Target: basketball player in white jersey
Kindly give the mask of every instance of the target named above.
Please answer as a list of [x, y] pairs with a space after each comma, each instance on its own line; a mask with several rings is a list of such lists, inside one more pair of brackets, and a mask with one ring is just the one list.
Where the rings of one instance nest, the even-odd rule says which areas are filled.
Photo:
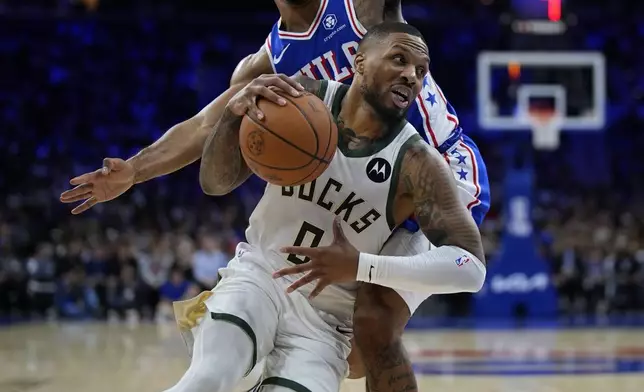
[[[276, 72], [288, 72], [291, 67], [316, 77], [331, 78], [348, 82], [347, 73], [353, 75], [351, 55], [365, 31], [381, 21], [403, 21], [400, 0], [275, 0], [281, 16], [266, 42], [259, 50], [241, 61], [231, 79], [231, 85], [248, 82], [259, 75]], [[85, 201], [72, 212], [80, 213], [101, 202], [112, 200], [125, 192], [133, 185], [176, 171], [199, 158], [206, 138], [211, 128], [218, 120], [227, 102], [232, 96], [232, 91], [226, 91], [197, 115], [171, 128], [162, 138], [127, 161], [113, 158], [104, 159], [104, 168], [72, 179], [72, 184], [78, 186], [62, 195], [60, 200], [67, 202]], [[360, 349], [367, 369], [368, 382], [373, 390], [390, 391], [403, 389], [409, 391], [417, 390], [411, 367], [401, 343], [401, 334], [411, 314], [433, 291], [425, 293], [414, 293], [371, 285], [363, 285], [359, 293], [354, 320], [356, 347]], [[466, 135], [459, 136], [462, 132], [455, 112], [434, 80], [429, 74], [424, 81], [423, 92], [408, 116], [424, 139], [444, 155], [444, 159], [450, 164], [458, 182], [462, 201], [470, 210], [477, 223], [481, 222], [489, 206], [489, 191], [485, 166], [476, 147]], [[408, 255], [424, 251], [429, 244], [420, 231], [415, 235], [405, 230], [398, 230], [383, 249], [381, 254], [396, 255]], [[355, 360], [351, 366], [355, 376], [362, 376], [363, 371]], [[336, 64], [327, 64], [330, 58]]]
[[[221, 272], [222, 278], [205, 304], [209, 312], [194, 329], [195, 338], [192, 363], [184, 376], [169, 392], [229, 392], [258, 361], [266, 358], [266, 370], [259, 391], [286, 391], [337, 392], [348, 369], [349, 337], [343, 333], [351, 329], [358, 280], [370, 280], [374, 272], [380, 284], [426, 292], [443, 276], [441, 286], [467, 290], [481, 288], [485, 274], [484, 256], [478, 227], [460, 201], [456, 183], [442, 156], [424, 142], [404, 116], [420, 90], [428, 64], [428, 49], [419, 31], [404, 23], [386, 23], [374, 27], [363, 39], [356, 55], [356, 76], [350, 87], [337, 82], [299, 79], [307, 90], [316, 93], [333, 113], [340, 130], [338, 151], [325, 172], [313, 182], [297, 187], [281, 187], [268, 184], [262, 198], [251, 216], [246, 235], [248, 242], [238, 244], [235, 258]], [[255, 104], [258, 95], [277, 102], [280, 98], [270, 90], [273, 86], [292, 91], [284, 81], [286, 77], [266, 76], [255, 80], [239, 91], [232, 99], [206, 142], [202, 155], [200, 183], [214, 193], [225, 194], [242, 184], [251, 174], [240, 154], [238, 133], [242, 117], [247, 113], [258, 121], [263, 117]], [[285, 291], [299, 276], [273, 277], [276, 271], [297, 264], [321, 266], [328, 260], [315, 256], [315, 264], [280, 251], [302, 232], [312, 234], [327, 253], [347, 250], [343, 265], [335, 263], [330, 279], [339, 284], [327, 285], [322, 291], [314, 290], [314, 285], [300, 285], [299, 290], [289, 294]], [[376, 256], [395, 228], [413, 213], [417, 216], [424, 234], [438, 247], [415, 256], [393, 258]], [[315, 276], [316, 271], [328, 270], [318, 268], [304, 279], [326, 281], [327, 276]], [[373, 170], [374, 163], [390, 170]]]

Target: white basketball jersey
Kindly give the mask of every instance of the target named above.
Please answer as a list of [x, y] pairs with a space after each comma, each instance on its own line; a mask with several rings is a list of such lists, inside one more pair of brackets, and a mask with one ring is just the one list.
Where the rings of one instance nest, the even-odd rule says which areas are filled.
[[[420, 140], [416, 129], [404, 120], [395, 129], [391, 129], [389, 134], [362, 151], [345, 149], [340, 146], [330, 164], [321, 176], [308, 184], [292, 187], [282, 187], [269, 184], [251, 216], [246, 236], [250, 245], [262, 252], [269, 272], [309, 261], [301, 256], [279, 253], [280, 247], [293, 245], [307, 247], [328, 246], [333, 240], [333, 220], [336, 215], [341, 216], [343, 230], [347, 238], [359, 251], [378, 254], [395, 227], [393, 216], [394, 201], [402, 158], [409, 145]], [[357, 283], [328, 286], [311, 303], [315, 308], [331, 314], [347, 325], [351, 325]], [[323, 81], [320, 96], [331, 110], [335, 118], [339, 113], [342, 100], [349, 87], [335, 81]], [[299, 291], [308, 296], [315, 284], [310, 284]], [[288, 281], [295, 281], [302, 276], [287, 276]]]

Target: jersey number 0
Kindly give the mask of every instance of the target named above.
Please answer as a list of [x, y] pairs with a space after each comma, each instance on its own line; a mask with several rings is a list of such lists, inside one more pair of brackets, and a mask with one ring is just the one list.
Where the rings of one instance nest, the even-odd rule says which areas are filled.
[[[305, 221], [304, 221], [298, 233], [294, 242], [293, 246], [302, 246], [303, 243], [308, 234], [312, 235], [312, 239], [309, 247], [318, 247], [324, 234], [324, 230], [321, 229]], [[308, 257], [301, 258], [294, 254], [288, 254], [287, 260], [295, 264], [302, 264], [306, 263], [311, 259]]]

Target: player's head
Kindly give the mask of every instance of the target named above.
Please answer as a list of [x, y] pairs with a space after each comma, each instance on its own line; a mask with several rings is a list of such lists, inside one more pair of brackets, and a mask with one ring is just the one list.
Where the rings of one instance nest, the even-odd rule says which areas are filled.
[[358, 83], [365, 99], [386, 121], [402, 119], [421, 90], [424, 77], [428, 71], [429, 61], [428, 47], [421, 33], [414, 27], [406, 23], [386, 22], [375, 26], [369, 30], [360, 43], [355, 59], [355, 66], [356, 74], [354, 82]]

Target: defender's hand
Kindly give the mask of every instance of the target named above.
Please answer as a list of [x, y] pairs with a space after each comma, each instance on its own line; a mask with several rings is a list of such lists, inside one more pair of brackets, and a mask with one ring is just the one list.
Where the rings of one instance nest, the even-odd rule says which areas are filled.
[[103, 162], [103, 167], [92, 172], [83, 174], [70, 180], [70, 185], [77, 185], [73, 189], [63, 192], [60, 196], [60, 201], [64, 203], [71, 203], [84, 200], [84, 202], [72, 210], [72, 214], [79, 214], [86, 211], [95, 205], [99, 203], [105, 202], [116, 198], [125, 192], [134, 185], [135, 170], [131, 164], [119, 158], [105, 158]]
[[257, 99], [261, 97], [281, 106], [286, 105], [286, 100], [275, 92], [277, 89], [283, 91], [294, 97], [299, 97], [304, 88], [301, 84], [283, 74], [273, 74], [269, 75], [263, 75], [257, 78], [252, 81], [235, 95], [228, 103], [227, 108], [229, 111], [238, 116], [242, 116], [248, 113], [255, 118], [263, 121], [264, 115], [257, 106]]
[[334, 239], [331, 246], [312, 248], [290, 246], [281, 249], [281, 252], [305, 256], [311, 259], [306, 263], [282, 269], [273, 274], [274, 278], [307, 272], [309, 273], [292, 284], [288, 289], [289, 293], [313, 281], [319, 280], [309, 297], [314, 298], [327, 286], [334, 283], [352, 282], [356, 280], [360, 252], [348, 241], [343, 232], [340, 218], [336, 216], [333, 226]]

